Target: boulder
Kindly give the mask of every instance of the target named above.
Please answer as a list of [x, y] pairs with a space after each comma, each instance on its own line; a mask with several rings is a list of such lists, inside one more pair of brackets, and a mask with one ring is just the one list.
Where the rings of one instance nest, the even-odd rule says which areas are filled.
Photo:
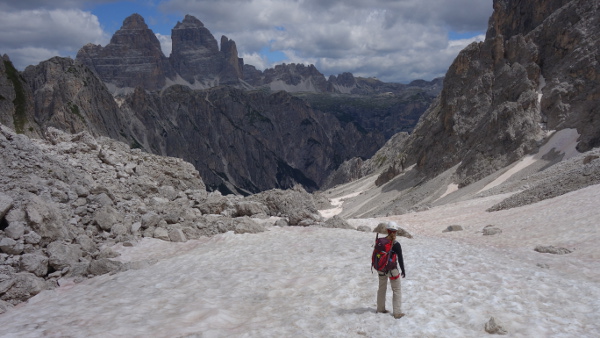
[[113, 226], [114, 225], [123, 221], [123, 217], [121, 215], [117, 210], [110, 206], [104, 206], [99, 209], [94, 213], [93, 220], [98, 226], [101, 229], [105, 231], [110, 231]]
[[129, 233], [129, 232], [126, 226], [124, 225], [119, 223], [112, 226], [111, 230], [111, 234], [112, 234], [115, 236], [125, 235]]
[[9, 196], [3, 193], [0, 193], [0, 219], [4, 218], [4, 217], [13, 206], [13, 199]]
[[153, 212], [148, 212], [142, 216], [141, 227], [142, 229], [146, 229], [151, 227], [155, 227], [160, 222], [161, 218], [159, 215]]
[[89, 253], [93, 253], [97, 250], [96, 245], [92, 239], [88, 236], [83, 234], [76, 237], [76, 241], [80, 246], [83, 251]]
[[488, 225], [482, 230], [483, 234], [483, 235], [488, 236], [494, 235], [502, 233], [502, 230], [492, 225]]
[[37, 294], [46, 288], [46, 284], [43, 279], [37, 277], [33, 274], [28, 272], [21, 272], [14, 275], [11, 286], [0, 298], [7, 301], [12, 304], [17, 304], [26, 300]]
[[289, 226], [289, 224], [287, 220], [283, 218], [281, 218], [277, 220], [274, 224], [274, 226], [281, 226], [279, 227]]
[[324, 227], [331, 228], [335, 228], [350, 229], [354, 228], [351, 225], [342, 218], [336, 215], [334, 215], [334, 216], [328, 219], [324, 222]]
[[258, 202], [250, 201], [241, 201], [234, 204], [235, 212], [234, 217], [250, 216], [259, 215], [268, 215], [268, 208], [263, 204]]
[[47, 274], [48, 270], [48, 264], [49, 260], [46, 256], [39, 254], [31, 253], [33, 254], [25, 254], [21, 256], [20, 265], [21, 270], [32, 273], [39, 277], [43, 277]]
[[486, 332], [490, 334], [496, 334], [505, 335], [508, 333], [507, 332], [501, 325], [497, 323], [494, 317], [491, 317], [489, 321], [487, 322], [486, 323], [484, 327]]
[[79, 244], [67, 244], [60, 242], [51, 242], [47, 247], [47, 251], [49, 258], [49, 265], [56, 270], [61, 270], [69, 267], [74, 264], [78, 262], [83, 253]]
[[25, 231], [25, 222], [10, 222], [10, 224], [4, 230], [5, 234], [9, 237], [15, 240], [17, 240], [23, 236]]
[[307, 226], [316, 224], [320, 222], [322, 218], [318, 213], [314, 213], [308, 210], [302, 209], [297, 209], [292, 211], [288, 215], [288, 221], [289, 225], [296, 225]]
[[463, 230], [462, 226], [458, 225], [451, 225], [441, 232], [452, 232], [461, 231]]
[[39, 244], [42, 238], [41, 236], [34, 231], [31, 231], [29, 232], [23, 236], [26, 244]]
[[234, 231], [236, 234], [251, 233], [257, 233], [265, 231], [266, 229], [265, 225], [256, 222], [248, 217], [239, 217], [234, 220], [235, 225], [234, 227]]
[[185, 235], [181, 229], [175, 228], [173, 228], [168, 231], [168, 239], [172, 242], [183, 242], [187, 241], [187, 239]]
[[572, 252], [571, 250], [562, 247], [546, 246], [537, 246], [533, 249], [536, 251], [542, 253], [556, 254], [559, 255], [568, 254]]
[[110, 247], [106, 247], [101, 250], [97, 257], [98, 259], [107, 258], [113, 258], [121, 256], [119, 255], [121, 254], [115, 251], [111, 248]]
[[13, 305], [9, 303], [2, 300], [0, 300], [0, 315], [6, 312], [11, 308], [13, 307]]
[[11, 238], [7, 237], [0, 239], [0, 251], [10, 255], [17, 255], [22, 253], [24, 248], [24, 247], [23, 243], [18, 242]]
[[116, 272], [120, 270], [123, 265], [123, 263], [116, 261], [111, 260], [107, 258], [102, 258], [97, 260], [93, 260], [89, 265], [88, 269], [88, 273], [94, 275], [102, 275], [107, 273]]
[[362, 225], [358, 226], [356, 230], [358, 231], [365, 232], [371, 232], [371, 228], [365, 225]]
[[153, 237], [159, 239], [166, 241], [170, 241], [169, 232], [167, 229], [161, 227], [157, 227], [154, 231], [153, 233]]
[[73, 239], [69, 231], [66, 223], [69, 218], [65, 216], [58, 206], [51, 202], [46, 202], [37, 196], [32, 196], [25, 207], [26, 216], [32, 229], [44, 239], [51, 241], [62, 239], [67, 240]]
[[213, 192], [208, 196], [204, 202], [194, 207], [199, 209], [203, 214], [219, 214], [223, 213], [227, 209], [232, 207], [231, 203], [229, 199], [216, 192]]

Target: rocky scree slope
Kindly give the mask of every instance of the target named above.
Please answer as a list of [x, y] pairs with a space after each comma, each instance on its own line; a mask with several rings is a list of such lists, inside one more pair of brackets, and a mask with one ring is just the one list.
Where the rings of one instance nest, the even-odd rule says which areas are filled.
[[248, 233], [264, 231], [266, 226], [276, 221], [278, 225], [337, 226], [323, 220], [318, 213], [311, 195], [299, 187], [285, 191], [271, 190], [251, 198], [207, 192], [198, 171], [190, 164], [180, 159], [149, 154], [107, 137], [94, 138], [87, 132], [68, 134], [51, 127], [46, 131], [45, 140], [32, 139], [0, 124], [0, 241], [0, 314], [6, 308], [24, 301], [45, 289], [53, 288], [62, 283], [77, 282], [92, 276], [122, 271], [154, 263], [147, 261], [123, 264], [113, 259], [117, 255], [110, 247], [117, 243], [128, 246], [135, 245], [142, 236], [168, 241], [184, 241], [225, 232]]

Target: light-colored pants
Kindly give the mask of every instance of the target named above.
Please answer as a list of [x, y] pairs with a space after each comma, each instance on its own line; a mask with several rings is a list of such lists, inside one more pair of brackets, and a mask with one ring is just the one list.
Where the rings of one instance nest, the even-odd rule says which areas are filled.
[[[384, 274], [379, 273], [379, 285], [377, 295], [377, 311], [381, 312], [385, 310], [385, 306], [387, 286], [387, 282], [389, 278], [390, 273]], [[393, 307], [393, 314], [401, 314], [401, 277], [394, 280], [390, 280], [390, 284], [393, 292], [393, 297], [392, 301]], [[398, 272], [396, 269], [392, 275], [396, 275]]]

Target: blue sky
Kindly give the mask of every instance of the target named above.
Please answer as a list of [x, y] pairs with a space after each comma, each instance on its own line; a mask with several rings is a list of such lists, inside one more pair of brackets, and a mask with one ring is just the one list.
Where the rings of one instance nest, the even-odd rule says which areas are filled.
[[74, 57], [79, 49], [87, 43], [106, 45], [127, 16], [137, 13], [143, 16], [148, 26], [158, 37], [166, 57], [170, 54], [170, 30], [187, 14], [195, 16], [208, 28], [218, 41], [223, 34], [236, 42], [239, 53], [245, 63], [263, 69], [282, 63], [294, 63], [313, 64], [326, 76], [349, 72], [357, 76], [374, 77], [391, 82], [408, 82], [415, 79], [429, 80], [443, 75], [459, 51], [471, 42], [483, 40], [492, 8], [492, 0], [226, 0], [20, 0], [0, 0], [0, 53], [8, 55], [19, 70], [57, 55]]

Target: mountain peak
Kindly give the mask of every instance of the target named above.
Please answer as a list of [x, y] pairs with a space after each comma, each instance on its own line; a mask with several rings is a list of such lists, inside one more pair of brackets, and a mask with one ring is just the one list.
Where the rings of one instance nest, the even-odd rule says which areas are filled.
[[124, 20], [121, 29], [142, 29], [140, 30], [148, 29], [148, 27], [144, 19], [140, 14], [134, 13], [128, 17]]
[[201, 28], [205, 28], [204, 24], [198, 19], [195, 17], [191, 15], [187, 14], [184, 18], [183, 22], [179, 22], [179, 20], [173, 29], [180, 29]]

